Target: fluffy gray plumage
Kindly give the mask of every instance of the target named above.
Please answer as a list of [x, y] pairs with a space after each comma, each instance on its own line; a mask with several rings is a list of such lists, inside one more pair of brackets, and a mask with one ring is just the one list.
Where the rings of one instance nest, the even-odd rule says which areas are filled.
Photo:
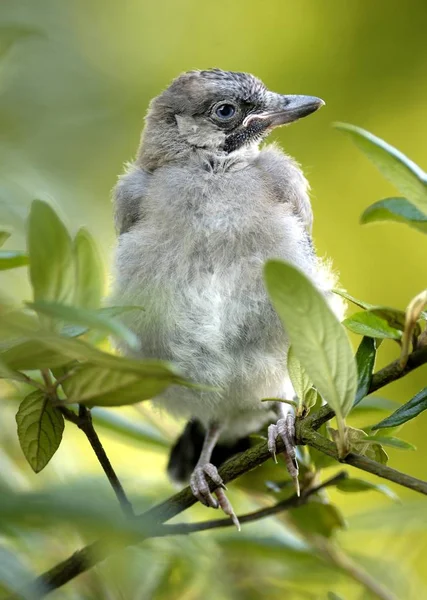
[[[113, 303], [142, 305], [146, 311], [127, 313], [126, 324], [141, 338], [141, 357], [166, 359], [174, 362], [186, 376], [198, 382], [215, 386], [220, 391], [198, 391], [177, 386], [167, 389], [155, 402], [177, 416], [196, 417], [207, 429], [212, 422], [221, 423], [221, 439], [239, 437], [255, 430], [274, 417], [271, 407], [259, 401], [266, 397], [289, 397], [292, 392], [286, 370], [287, 337], [265, 293], [261, 267], [272, 256], [290, 261], [303, 271], [328, 298], [334, 310], [340, 315], [342, 308], [340, 301], [329, 292], [334, 280], [330, 268], [315, 255], [311, 238], [312, 216], [307, 182], [297, 163], [274, 145], [259, 147], [260, 142], [273, 128], [314, 112], [323, 103], [314, 97], [284, 96], [268, 91], [261, 81], [249, 74], [216, 70], [192, 71], [180, 76], [159, 96], [151, 102], [136, 160], [120, 178], [115, 190], [115, 221], [119, 239], [116, 253]], [[234, 115], [223, 120], [222, 113]]]

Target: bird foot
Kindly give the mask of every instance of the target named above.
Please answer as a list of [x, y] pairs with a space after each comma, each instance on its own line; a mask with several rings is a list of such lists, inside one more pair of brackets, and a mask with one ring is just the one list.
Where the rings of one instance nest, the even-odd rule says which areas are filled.
[[[204, 505], [213, 508], [221, 508], [224, 513], [231, 518], [236, 527], [240, 532], [240, 524], [231, 504], [225, 494], [226, 487], [215, 466], [211, 463], [207, 463], [196, 466], [190, 478], [190, 487], [194, 496]], [[207, 477], [209, 477], [217, 487], [211, 494]], [[212, 495], [215, 494], [216, 498]]]
[[300, 489], [298, 477], [299, 471], [296, 455], [295, 436], [295, 417], [292, 413], [288, 413], [285, 418], [280, 418], [276, 424], [271, 424], [268, 428], [268, 448], [273, 457], [274, 461], [277, 463], [276, 453], [277, 449], [276, 442], [278, 436], [281, 438], [285, 446], [284, 458], [286, 463], [287, 469], [293, 480], [296, 490], [297, 495], [300, 496]]

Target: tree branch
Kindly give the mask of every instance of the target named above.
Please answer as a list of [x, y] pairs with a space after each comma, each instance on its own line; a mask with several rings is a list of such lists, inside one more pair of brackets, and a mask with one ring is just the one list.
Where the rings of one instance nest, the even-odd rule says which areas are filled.
[[373, 474], [425, 495], [427, 495], [427, 482], [408, 475], [392, 468], [355, 453], [350, 453], [343, 459], [339, 459], [337, 449], [334, 443], [319, 434], [315, 430], [300, 428], [301, 441], [306, 444], [332, 457], [342, 463], [348, 464], [362, 470]]
[[[41, 575], [22, 592], [22, 597], [42, 598], [50, 592], [60, 587], [106, 558], [109, 554], [108, 545], [98, 541], [75, 553], [67, 559]], [[142, 522], [146, 525], [142, 528], [146, 531], [138, 540], [138, 543], [150, 538], [189, 534], [201, 531], [225, 527], [234, 526], [233, 521], [229, 518], [201, 522], [164, 525], [160, 523], [153, 523], [153, 514], [161, 512], [160, 505], [148, 511], [138, 517], [138, 522]], [[265, 508], [237, 517], [241, 523], [253, 522], [289, 509], [299, 507], [306, 503], [309, 498], [320, 490], [334, 485], [348, 476], [345, 472], [340, 472], [322, 483], [303, 490], [301, 496], [294, 495], [270, 507]], [[17, 600], [17, 595], [11, 595], [8, 600]]]
[[[32, 594], [37, 589], [35, 597], [42, 598], [50, 591], [58, 588], [104, 559], [108, 554], [108, 546], [100, 540], [84, 548], [40, 576], [31, 586]], [[334, 417], [334, 413], [328, 406], [324, 406], [319, 411], [297, 422], [297, 442], [309, 445], [339, 460], [335, 445], [315, 431], [324, 423]], [[354, 453], [350, 453], [342, 462], [346, 463], [394, 482], [427, 495], [427, 483]], [[271, 457], [267, 443], [263, 442], [228, 461], [218, 472], [225, 483], [229, 482], [260, 465]], [[142, 519], [153, 527], [163, 523], [192, 506], [197, 501], [188, 486], [182, 491], [142, 514], [138, 519]], [[369, 391], [371, 393], [400, 378], [423, 364], [427, 363], [427, 346], [410, 354], [406, 367], [402, 369], [397, 360], [376, 373], [373, 377]], [[282, 439], [277, 439], [277, 453], [283, 452], [284, 448]], [[230, 524], [229, 519], [222, 519], [224, 526]], [[223, 526], [222, 524], [214, 524], [211, 528]], [[139, 542], [146, 538], [142, 536]], [[170, 525], [167, 527], [179, 527]]]
[[[296, 508], [305, 504], [310, 496], [325, 488], [335, 485], [347, 477], [346, 472], [342, 471], [320, 484], [302, 491], [300, 496], [295, 494], [288, 498], [270, 507], [264, 508], [253, 512], [238, 516], [239, 523], [247, 523], [256, 521], [266, 517], [272, 516], [291, 508]], [[224, 518], [222, 519], [213, 520], [201, 522], [164, 525], [148, 537], [162, 537], [172, 535], [186, 535], [197, 532], [225, 527], [235, 526], [231, 518]]]

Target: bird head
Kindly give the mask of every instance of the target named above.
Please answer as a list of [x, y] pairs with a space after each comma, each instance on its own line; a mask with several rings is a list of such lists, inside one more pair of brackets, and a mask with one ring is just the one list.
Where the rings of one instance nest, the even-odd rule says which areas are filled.
[[271, 132], [273, 128], [291, 123], [314, 112], [325, 103], [317, 97], [298, 95], [282, 95], [268, 90], [262, 82], [251, 74], [212, 69], [203, 71], [190, 71], [177, 77], [166, 90], [151, 102], [147, 117], [140, 155], [150, 158], [155, 150], [162, 148], [164, 162], [174, 155], [180, 156], [192, 149], [204, 149], [217, 154], [224, 155], [238, 151], [250, 145], [257, 144]]

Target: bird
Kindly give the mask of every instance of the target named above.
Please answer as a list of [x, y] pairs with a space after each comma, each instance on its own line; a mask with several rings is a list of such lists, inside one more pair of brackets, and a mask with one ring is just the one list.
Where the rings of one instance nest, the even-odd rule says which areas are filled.
[[[268, 425], [268, 447], [275, 461], [277, 436], [284, 441], [286, 466], [298, 489], [298, 467], [295, 448], [295, 416], [289, 406], [278, 400], [295, 396], [286, 367], [289, 339], [269, 299], [263, 280], [263, 264], [272, 257], [288, 261], [301, 270], [324, 296], [337, 317], [343, 312], [341, 299], [332, 292], [337, 279], [330, 263], [317, 255], [312, 238], [313, 215], [309, 195], [309, 185], [299, 165], [277, 145], [262, 143], [271, 131], [314, 113], [325, 103], [314, 96], [280, 94], [269, 90], [262, 81], [250, 73], [212, 69], [183, 72], [150, 103], [135, 160], [127, 164], [113, 191], [114, 217], [118, 240], [114, 261], [112, 303], [144, 306], [144, 311], [128, 312], [121, 318], [140, 340], [139, 358], [171, 360], [188, 379], [202, 385], [187, 388], [173, 384], [152, 400], [155, 406], [189, 422], [171, 452], [167, 472], [177, 480], [189, 479], [193, 495], [205, 506], [221, 509], [240, 527], [217, 468], [224, 460], [248, 447], [248, 436]], [[135, 352], [119, 341], [118, 349], [127, 355]], [[267, 397], [278, 401], [260, 402]]]

